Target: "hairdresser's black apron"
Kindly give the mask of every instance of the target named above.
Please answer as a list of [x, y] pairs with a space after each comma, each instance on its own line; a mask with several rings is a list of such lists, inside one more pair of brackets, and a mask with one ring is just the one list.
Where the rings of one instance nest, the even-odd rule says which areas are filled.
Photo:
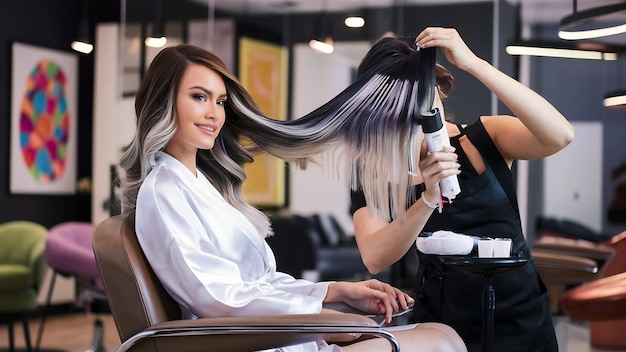
[[[514, 185], [510, 170], [485, 130], [481, 121], [461, 129], [461, 134], [451, 139], [452, 145], [456, 148], [462, 172], [460, 179], [461, 192], [452, 203], [444, 205], [442, 214], [434, 211], [423, 231], [448, 230], [469, 235], [512, 238], [512, 251], [517, 255], [530, 259], [526, 265], [517, 270], [493, 276], [492, 281], [495, 292], [494, 352], [518, 351], [523, 352], [558, 351], [546, 289], [538, 275], [522, 232]], [[417, 277], [417, 285], [413, 293], [416, 302], [411, 322], [443, 322], [453, 327], [465, 341], [470, 352], [482, 350], [482, 307], [484, 280], [480, 275], [463, 273], [443, 264], [440, 256], [418, 253], [420, 262]], [[463, 135], [467, 136], [483, 157], [486, 169], [482, 174], [478, 175], [465, 154], [458, 140]], [[420, 184], [416, 193], [421, 195]]]

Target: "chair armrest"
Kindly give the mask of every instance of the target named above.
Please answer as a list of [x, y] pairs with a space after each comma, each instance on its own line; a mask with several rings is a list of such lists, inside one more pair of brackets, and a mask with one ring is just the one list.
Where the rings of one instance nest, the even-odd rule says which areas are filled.
[[620, 233], [616, 235], [615, 235], [605, 242], [605, 243], [613, 248], [618, 248], [626, 243], [626, 231], [624, 231]]
[[533, 249], [539, 249], [543, 251], [548, 251], [552, 253], [577, 256], [596, 260], [604, 262], [611, 259], [615, 253], [614, 249], [604, 244], [596, 244], [592, 242], [584, 240], [578, 240], [548, 236], [540, 239], [533, 245]]
[[33, 281], [34, 287], [37, 293], [41, 289], [48, 267], [45, 257], [44, 253], [45, 247], [45, 242], [43, 241], [37, 244], [33, 249], [30, 254], [29, 260], [29, 264], [33, 271]]
[[603, 271], [602, 276], [606, 277], [624, 272], [626, 269], [626, 231], [621, 232], [621, 233], [614, 236], [608, 241], [605, 243], [615, 250], [615, 255], [610, 262], [608, 262]]
[[399, 344], [396, 338], [389, 332], [379, 327], [373, 320], [361, 315], [344, 313], [346, 314], [309, 314], [208, 318], [189, 320], [170, 321], [158, 324], [136, 334], [127, 340], [115, 352], [136, 351], [165, 351], [184, 350], [188, 352], [205, 351], [209, 349], [213, 352], [245, 352], [292, 345], [321, 340], [330, 334], [347, 333], [354, 333], [386, 338], [390, 343], [393, 351], [399, 351]]
[[545, 251], [538, 249], [533, 249], [532, 253], [539, 275], [546, 284], [565, 284], [586, 282], [595, 279], [598, 275], [598, 266], [595, 260], [576, 256], [557, 254], [549, 251]]

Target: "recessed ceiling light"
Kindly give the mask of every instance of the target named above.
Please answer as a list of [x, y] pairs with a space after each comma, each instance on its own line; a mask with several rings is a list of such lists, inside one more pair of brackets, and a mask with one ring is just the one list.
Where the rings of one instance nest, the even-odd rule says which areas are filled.
[[347, 27], [354, 28], [360, 28], [364, 26], [365, 24], [365, 20], [363, 17], [359, 16], [350, 16], [345, 18], [344, 22]]

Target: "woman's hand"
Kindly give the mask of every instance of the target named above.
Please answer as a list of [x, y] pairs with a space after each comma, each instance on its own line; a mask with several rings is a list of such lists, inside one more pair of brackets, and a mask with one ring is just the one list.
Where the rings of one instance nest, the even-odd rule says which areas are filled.
[[461, 38], [455, 28], [428, 27], [415, 38], [416, 45], [423, 48], [437, 47], [441, 48], [447, 60], [459, 68], [469, 73], [479, 80], [508, 107], [516, 118], [510, 118], [504, 119], [499, 116], [482, 119], [485, 127], [490, 136], [509, 165], [514, 160], [531, 160], [545, 157], [559, 151], [569, 144], [574, 139], [574, 129], [564, 116], [543, 97], [474, 54]]
[[368, 313], [377, 314], [384, 314], [387, 323], [391, 322], [392, 314], [400, 309], [406, 309], [415, 302], [409, 295], [394, 287], [388, 284], [387, 284], [374, 279], [360, 282], [336, 282], [329, 285], [328, 291], [325, 302], [342, 302], [347, 304], [354, 308]]
[[460, 36], [456, 29], [452, 28], [432, 27], [428, 27], [417, 36], [415, 42], [417, 46], [421, 48], [440, 47], [448, 61], [464, 71], [470, 70], [477, 62], [482, 60], [474, 54]]
[[419, 167], [425, 188], [424, 197], [425, 195], [427, 201], [435, 204], [441, 195], [441, 191], [439, 185], [441, 180], [448, 176], [460, 174], [460, 165], [458, 162], [458, 155], [454, 153], [455, 149], [454, 147], [445, 147], [441, 152], [426, 152], [426, 148], [422, 148], [423, 154], [420, 158]]

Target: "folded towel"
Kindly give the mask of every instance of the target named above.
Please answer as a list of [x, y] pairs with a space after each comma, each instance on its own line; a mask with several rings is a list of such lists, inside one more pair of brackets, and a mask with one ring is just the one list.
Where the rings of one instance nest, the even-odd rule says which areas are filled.
[[478, 237], [455, 233], [451, 231], [440, 230], [430, 233], [426, 232], [417, 237], [416, 242], [416, 246], [419, 251], [426, 254], [449, 255], [467, 255], [472, 252]]

